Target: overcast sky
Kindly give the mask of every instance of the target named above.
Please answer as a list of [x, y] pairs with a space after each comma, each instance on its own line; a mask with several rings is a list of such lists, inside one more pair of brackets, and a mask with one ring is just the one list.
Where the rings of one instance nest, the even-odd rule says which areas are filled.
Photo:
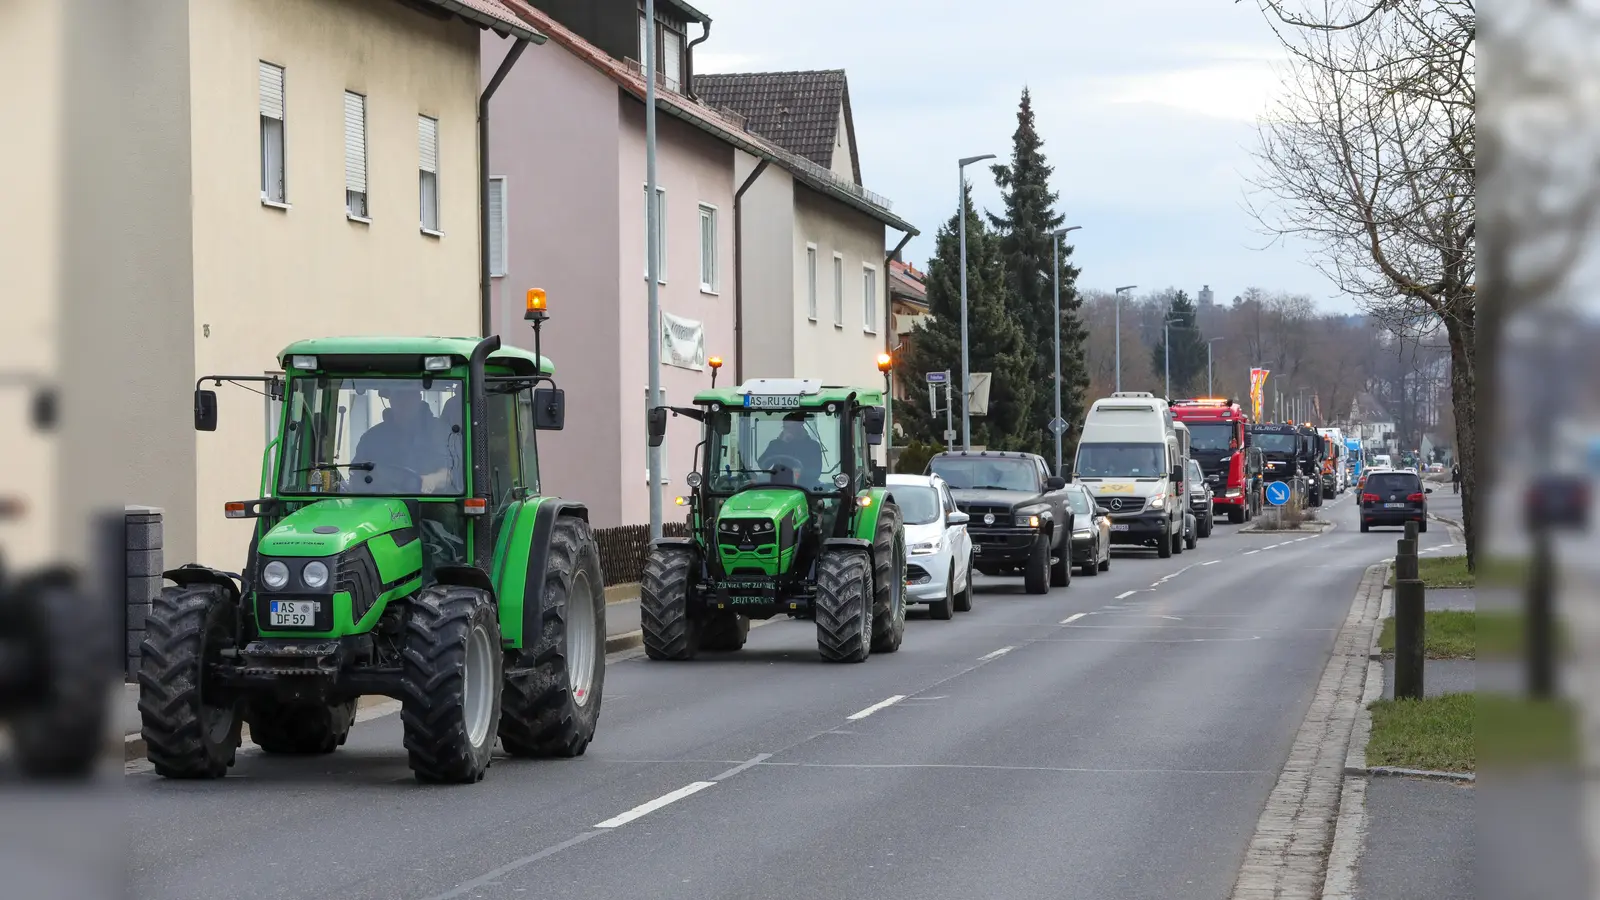
[[[938, 226], [952, 214], [957, 197], [957, 158], [988, 153], [1008, 157], [1021, 89], [1029, 86], [1065, 223], [1084, 227], [1071, 235], [1084, 289], [1136, 284], [1139, 292], [1176, 285], [1194, 294], [1207, 283], [1222, 303], [1251, 285], [1308, 294], [1324, 309], [1349, 309], [1349, 304], [1307, 261], [1303, 247], [1271, 245], [1244, 208], [1257, 116], [1276, 89], [1275, 67], [1283, 57], [1253, 0], [835, 0], [797, 4], [755, 0], [693, 0], [714, 21], [710, 39], [696, 48], [697, 72], [736, 72], [842, 68], [847, 71], [864, 185], [892, 200], [894, 210], [923, 231], [907, 248], [907, 259], [924, 267]], [[1000, 200], [986, 162], [967, 168], [977, 204], [994, 211]]]

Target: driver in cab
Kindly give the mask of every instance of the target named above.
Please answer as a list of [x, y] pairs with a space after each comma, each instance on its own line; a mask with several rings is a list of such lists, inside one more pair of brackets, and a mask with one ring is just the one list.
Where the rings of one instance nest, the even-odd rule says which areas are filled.
[[811, 435], [806, 425], [807, 415], [804, 411], [786, 414], [781, 434], [767, 445], [759, 460], [759, 465], [764, 469], [772, 470], [776, 465], [788, 469], [798, 464], [800, 470], [789, 474], [796, 484], [812, 484], [819, 478], [822, 470], [822, 447]]
[[[360, 440], [352, 460], [353, 465], [370, 467], [364, 475], [398, 492], [413, 490], [425, 494], [453, 491], [455, 487], [446, 426], [434, 414], [417, 389], [379, 389], [379, 397], [387, 403], [382, 422], [367, 430]], [[363, 477], [353, 472], [353, 477]]]

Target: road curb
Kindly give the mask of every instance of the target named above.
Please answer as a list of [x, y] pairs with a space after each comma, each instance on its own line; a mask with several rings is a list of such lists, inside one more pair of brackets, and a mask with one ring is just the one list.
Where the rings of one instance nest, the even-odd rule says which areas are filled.
[[[1295, 736], [1291, 752], [1259, 818], [1230, 896], [1234, 900], [1276, 900], [1288, 897], [1318, 898], [1327, 883], [1339, 824], [1345, 813], [1344, 770], [1368, 686], [1371, 661], [1367, 658], [1377, 630], [1388, 566], [1387, 562], [1367, 567], [1319, 682], [1315, 696]], [[1354, 859], [1339, 864], [1353, 871]], [[1357, 799], [1352, 797], [1352, 813]]]

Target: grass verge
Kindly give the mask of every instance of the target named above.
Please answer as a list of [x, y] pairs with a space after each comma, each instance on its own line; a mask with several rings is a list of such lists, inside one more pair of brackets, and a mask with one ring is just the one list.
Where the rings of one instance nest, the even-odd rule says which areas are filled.
[[[1476, 654], [1479, 632], [1475, 613], [1471, 611], [1433, 611], [1424, 613], [1424, 655], [1430, 659], [1473, 658]], [[1394, 653], [1395, 637], [1395, 621], [1393, 617], [1385, 618], [1379, 637], [1379, 650], [1386, 654]]]
[[1450, 694], [1418, 700], [1378, 700], [1371, 705], [1372, 731], [1366, 750], [1366, 765], [1371, 766], [1387, 766], [1438, 771], [1475, 772], [1478, 750], [1475, 744], [1476, 699], [1473, 694]]

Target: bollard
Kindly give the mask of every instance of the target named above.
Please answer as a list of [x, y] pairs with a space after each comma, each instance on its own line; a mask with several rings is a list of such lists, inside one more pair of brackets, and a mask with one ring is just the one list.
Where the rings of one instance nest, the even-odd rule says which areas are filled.
[[1417, 542], [1419, 534], [1419, 524], [1415, 521], [1407, 521], [1404, 525], [1404, 534], [1405, 540], [1412, 542], [1414, 544]]
[[1395, 654], [1394, 699], [1422, 699], [1424, 690], [1424, 606], [1425, 588], [1423, 583], [1416, 579], [1396, 580], [1394, 599], [1395, 627]]
[[1419, 579], [1419, 559], [1417, 555], [1417, 542], [1413, 540], [1402, 539], [1397, 542], [1397, 547], [1395, 559], [1395, 581]]

